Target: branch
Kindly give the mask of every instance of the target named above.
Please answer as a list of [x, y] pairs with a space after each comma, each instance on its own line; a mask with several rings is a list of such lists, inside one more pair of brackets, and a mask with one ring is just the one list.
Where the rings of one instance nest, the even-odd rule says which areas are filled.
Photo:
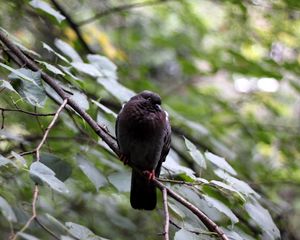
[[94, 52], [88, 45], [84, 39], [79, 28], [78, 24], [75, 23], [71, 17], [64, 9], [56, 0], [51, 0], [52, 3], [55, 7], [66, 19], [66, 20], [71, 28], [72, 28], [77, 36], [78, 39], [84, 48], [85, 48], [86, 52], [90, 53], [94, 53]]
[[[41, 71], [37, 64], [30, 59], [21, 52], [19, 48], [14, 45], [6, 36], [4, 32], [0, 30], [0, 39], [14, 54], [20, 58], [24, 64], [30, 69], [34, 71], [40, 71], [42, 79], [55, 90], [58, 95], [63, 99], [67, 99], [69, 96], [56, 82], [56, 80], [51, 77], [47, 74]], [[186, 200], [178, 194], [172, 190], [168, 188], [163, 184], [156, 179], [154, 179], [153, 182], [156, 186], [162, 190], [166, 189], [168, 195], [175, 199], [186, 207], [197, 216], [210, 231], [217, 233], [220, 238], [224, 240], [228, 240], [228, 238], [222, 230], [210, 219], [207, 216], [191, 203]], [[91, 116], [84, 111], [72, 98], [68, 99], [68, 103], [90, 126], [94, 130], [96, 134], [100, 136], [105, 143], [120, 157], [120, 152], [118, 146], [116, 142], [103, 128], [99, 126], [97, 122], [93, 120]]]
[[[46, 231], [57, 239], [59, 239], [59, 238], [43, 225], [41, 224], [37, 218], [36, 205], [37, 200], [39, 192], [38, 184], [35, 184], [35, 188], [33, 197], [32, 206], [32, 215], [30, 218], [20, 231], [19, 230], [15, 236], [14, 236], [12, 240], [16, 240], [19, 234], [25, 231], [30, 225], [33, 220], [34, 220]], [[40, 143], [34, 151], [30, 151], [36, 153], [36, 161], [40, 161], [40, 150], [43, 144], [44, 144], [51, 129], [54, 125], [60, 113], [64, 108], [68, 102], [68, 98], [66, 98], [56, 112], [52, 120], [46, 129], [46, 130]]]
[[201, 211], [191, 203], [169, 188], [156, 179], [153, 179], [154, 184], [163, 191], [165, 188], [168, 193], [168, 195], [179, 202], [187, 208], [197, 216], [203, 223], [207, 228], [209, 230], [218, 234], [219, 237], [224, 240], [229, 240], [229, 239], [225, 234], [222, 229]]
[[142, 7], [155, 5], [164, 3], [168, 1], [175, 1], [173, 0], [159, 0], [155, 1], [148, 1], [140, 2], [129, 4], [127, 4], [110, 8], [110, 9], [105, 10], [96, 14], [92, 17], [85, 20], [79, 22], [77, 25], [81, 27], [82, 26], [90, 23], [100, 18], [111, 14], [114, 13], [125, 11], [133, 8], [137, 8]]
[[167, 191], [165, 187], [162, 191], [163, 195], [163, 199], [164, 211], [165, 217], [164, 230], [163, 234], [164, 236], [164, 240], [169, 240], [169, 215], [167, 199]]
[[5, 111], [10, 112], [18, 112], [34, 116], [53, 116], [56, 114], [54, 113], [39, 113], [31, 112], [24, 110], [20, 109], [16, 109], [4, 108], [0, 107], [0, 111], [5, 112]]
[[68, 98], [66, 98], [61, 105], [55, 114], [55, 115], [48, 127], [47, 127], [42, 139], [40, 143], [37, 147], [35, 151], [36, 151], [36, 157], [37, 161], [40, 161], [40, 150], [42, 146], [46, 140], [47, 137], [51, 129], [54, 125], [54, 124], [56, 121], [60, 113], [64, 108], [68, 102]]
[[36, 204], [39, 192], [38, 184], [35, 185], [35, 186], [33, 198], [32, 205], [32, 215], [28, 221], [26, 223], [21, 230], [16, 233], [12, 239], [12, 240], [16, 240], [19, 234], [24, 232], [30, 225], [32, 221], [36, 218], [37, 214], [36, 213]]

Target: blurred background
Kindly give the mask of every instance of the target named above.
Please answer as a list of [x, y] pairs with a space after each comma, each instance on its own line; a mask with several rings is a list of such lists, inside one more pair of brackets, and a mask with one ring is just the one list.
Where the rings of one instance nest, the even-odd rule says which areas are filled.
[[[238, 174], [238, 178], [247, 183], [261, 196], [261, 203], [270, 213], [281, 234], [282, 239], [300, 239], [300, 120], [300, 79], [300, 2], [296, 0], [224, 0], [146, 0], [142, 1], [92, 0], [45, 0], [57, 13], [47, 13], [44, 8], [39, 9], [33, 1], [18, 0], [12, 1], [0, 0], [0, 25], [26, 47], [40, 54], [40, 59], [59, 67], [61, 60], [45, 48], [44, 42], [56, 51], [68, 54], [66, 48], [59, 45], [58, 38], [71, 45], [84, 60], [87, 54], [98, 54], [108, 57], [117, 67], [117, 79], [127, 90], [136, 92], [148, 89], [159, 93], [163, 100], [163, 105], [170, 113], [173, 129], [171, 158], [195, 173], [195, 176], [210, 180], [214, 179], [213, 173], [205, 170], [190, 157], [183, 136], [190, 140], [202, 153], [208, 151], [225, 158]], [[49, 138], [45, 151], [55, 154], [73, 166], [84, 158], [93, 163], [110, 182], [110, 186], [103, 187], [97, 192], [80, 169], [73, 168], [72, 178], [66, 181], [72, 190], [72, 196], [53, 196], [49, 189], [42, 189], [39, 206], [41, 213], [47, 212], [61, 221], [76, 222], [88, 227], [95, 233], [110, 239], [163, 239], [156, 234], [163, 229], [162, 209], [146, 214], [131, 210], [128, 201], [128, 194], [119, 184], [121, 195], [117, 193], [112, 179], [123, 180], [129, 170], [100, 147], [93, 147], [93, 141], [98, 139], [76, 115], [75, 120], [93, 139], [86, 141], [75, 128], [68, 114], [63, 114]], [[8, 157], [11, 151], [19, 152], [29, 150], [38, 143], [42, 134], [38, 126], [46, 127], [50, 120], [14, 113], [5, 112], [5, 125], [0, 135], [0, 154]], [[0, 195], [13, 205], [19, 220], [27, 217], [20, 209], [27, 209], [29, 217], [33, 186], [25, 172], [9, 169], [1, 174]], [[117, 114], [122, 100], [115, 96], [122, 93], [122, 89], [117, 93], [105, 85], [95, 86], [95, 80], [90, 76], [78, 73], [73, 69], [66, 83], [83, 92], [89, 98], [96, 100]], [[249, 216], [234, 208], [234, 201], [228, 202], [220, 197], [215, 197], [226, 203], [240, 220], [239, 227], [246, 234], [239, 239], [263, 239], [260, 229], [267, 226], [257, 226]], [[113, 134], [114, 118], [109, 112], [97, 112], [95, 104], [87, 110], [93, 117], [106, 124]], [[17, 97], [0, 90], [0, 107], [14, 107], [13, 100], [24, 109], [33, 110], [33, 106], [17, 101]], [[47, 100], [42, 112], [56, 112], [57, 106], [51, 100]], [[9, 224], [0, 220], [0, 235], [9, 236]], [[53, 239], [37, 227], [30, 232], [43, 239]], [[186, 239], [209, 239], [214, 237], [199, 234]], [[216, 196], [209, 187], [202, 187], [203, 192]], [[7, 71], [1, 69], [1, 79], [7, 79]], [[63, 140], [62, 136], [73, 138], [75, 142]], [[178, 229], [171, 225], [172, 237]], [[31, 162], [31, 156], [27, 156], [26, 161]], [[84, 156], [77, 155], [83, 152]]]

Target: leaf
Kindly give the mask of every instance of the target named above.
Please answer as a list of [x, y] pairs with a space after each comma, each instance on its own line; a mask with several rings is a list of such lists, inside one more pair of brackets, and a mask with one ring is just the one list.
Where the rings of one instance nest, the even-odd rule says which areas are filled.
[[53, 171], [55, 172], [55, 176], [61, 181], [63, 182], [70, 177], [72, 173], [72, 169], [69, 163], [66, 162], [62, 160], [58, 157], [52, 154], [48, 153], [42, 153], [40, 157], [40, 162], [47, 166], [48, 167]]
[[197, 240], [200, 238], [195, 234], [193, 233], [182, 228], [183, 229], [181, 229], [175, 233], [174, 240]]
[[223, 182], [215, 180], [213, 180], [209, 182], [211, 183], [211, 184], [216, 186], [219, 187], [220, 187], [227, 190], [238, 194], [241, 199], [245, 202], [246, 202], [246, 200], [244, 196], [238, 191], [231, 186]]
[[0, 209], [4, 217], [10, 222], [17, 222], [17, 219], [13, 210], [6, 200], [0, 196]]
[[53, 9], [47, 2], [40, 0], [32, 0], [29, 4], [33, 7], [41, 10], [48, 14], [52, 15], [59, 23], [65, 19], [65, 18], [60, 12]]
[[220, 168], [232, 174], [233, 175], [237, 175], [236, 171], [229, 165], [225, 159], [209, 152], [204, 152], [206, 159], [210, 161], [215, 165]]
[[166, 161], [163, 163], [163, 167], [167, 168], [170, 171], [174, 172], [175, 174], [179, 174], [184, 173], [190, 177], [192, 178], [196, 178], [194, 176], [195, 172], [191, 169], [187, 167], [183, 166], [182, 166], [177, 162], [174, 159], [171, 155], [172, 154], [170, 151], [170, 153], [167, 157]]
[[22, 237], [23, 239], [28, 240], [38, 240], [40, 239], [32, 235], [22, 232], [20, 233], [17, 234], [17, 235]]
[[30, 167], [30, 174], [34, 181], [37, 180], [39, 180], [47, 184], [54, 190], [61, 193], [68, 193], [69, 191], [63, 182], [59, 180], [59, 179], [55, 177], [55, 172], [54, 172], [48, 167], [42, 163], [35, 161], [37, 162], [33, 162]]
[[80, 62], [72, 62], [71, 65], [77, 70], [81, 72], [91, 76], [94, 77], [98, 77], [102, 76], [102, 74], [94, 65], [86, 63]]
[[64, 231], [68, 231], [68, 230], [63, 223], [62, 223], [54, 217], [51, 215], [47, 213], [45, 214], [49, 221], [53, 223], [57, 227]]
[[89, 104], [87, 96], [83, 93], [75, 90], [72, 90], [72, 94], [71, 99], [75, 101], [82, 109], [87, 110], [89, 109]]
[[13, 162], [1, 155], [0, 156], [0, 167], [6, 165], [6, 164], [10, 164], [15, 165]]
[[253, 200], [252, 203], [248, 202], [245, 205], [245, 209], [253, 221], [266, 233], [270, 240], [271, 239], [280, 239], [280, 234], [279, 230], [275, 224], [269, 212], [269, 211], [264, 208], [255, 200]]
[[23, 167], [27, 168], [27, 163], [25, 159], [20, 155], [17, 153], [13, 151], [11, 153], [16, 160], [17, 165]]
[[220, 169], [218, 169], [214, 171], [216, 175], [224, 180], [232, 187], [241, 193], [245, 194], [247, 196], [252, 195], [258, 198], [260, 197], [247, 183], [234, 177], [233, 177]]
[[87, 161], [83, 158], [80, 156], [77, 157], [78, 164], [80, 168], [89, 179], [94, 185], [97, 191], [99, 190], [99, 188], [107, 184], [107, 180], [106, 179], [97, 169], [93, 164]]
[[116, 81], [112, 81], [107, 78], [103, 77], [98, 77], [97, 80], [97, 82], [103, 86], [107, 91], [115, 97], [122, 103], [129, 100], [131, 97], [135, 95], [135, 93], [131, 90], [125, 87]]
[[193, 143], [186, 138], [184, 137], [186, 147], [187, 147], [190, 154], [193, 159], [197, 165], [199, 165], [200, 168], [202, 168], [206, 169], [206, 163], [204, 158], [202, 154], [196, 147]]
[[65, 74], [58, 68], [53, 65], [43, 61], [36, 61], [44, 65], [47, 69], [48, 70], [53, 73], [57, 75], [60, 75], [65, 76]]
[[212, 206], [224, 214], [231, 220], [232, 224], [239, 222], [238, 218], [235, 215], [225, 204], [218, 200], [209, 196], [205, 195], [204, 194], [204, 198], [208, 203], [208, 204]]
[[66, 222], [65, 224], [68, 229], [69, 233], [73, 235], [75, 237], [79, 239], [92, 240], [107, 240], [107, 239], [100, 237], [96, 235], [90, 230], [84, 226], [74, 223], [70, 222]]
[[91, 64], [93, 64], [102, 74], [102, 76], [104, 76], [110, 80], [112, 80], [116, 81], [117, 79], [117, 74], [116, 69], [117, 71], [117, 66], [107, 58], [103, 56], [97, 55], [89, 54], [88, 53], [87, 58]]
[[14, 78], [20, 78], [24, 80], [28, 81], [34, 84], [36, 84], [35, 80], [34, 79], [33, 80], [31, 76], [27, 76], [26, 72], [25, 74], [24, 74], [21, 69], [25, 69], [29, 71], [29, 69], [23, 68], [18, 69], [14, 69], [9, 66], [2, 63], [0, 63], [0, 67], [1, 66], [6, 69], [10, 71], [15, 74], [12, 76], [18, 76]]
[[108, 176], [108, 179], [111, 184], [120, 192], [130, 192], [131, 178], [131, 173], [127, 171], [126, 172], [122, 172], [114, 173]]
[[1, 82], [3, 83], [0, 85], [1, 88], [5, 88], [18, 94], [17, 92], [10, 83], [10, 82], [3, 80], [0, 81]]
[[62, 60], [67, 63], [70, 63], [69, 60], [62, 55], [58, 53], [50, 47], [50, 46], [43, 42], [43, 48], [44, 48], [50, 52], [52, 52], [58, 57]]
[[22, 237], [22, 239], [29, 240], [40, 240], [40, 239], [32, 235], [22, 232], [20, 233], [17, 234], [17, 235]]
[[[14, 88], [20, 95], [21, 96], [26, 99], [27, 102], [35, 106], [41, 107], [45, 104], [46, 98], [46, 94], [43, 86], [41, 80], [41, 72], [34, 72], [28, 69], [24, 68], [21, 68], [16, 70], [11, 74], [8, 77], [13, 80], [12, 84]], [[31, 79], [31, 81], [24, 81], [24, 77], [20, 77], [20, 74], [26, 76], [26, 77]], [[17, 71], [18, 73], [15, 72]]]
[[55, 46], [62, 52], [67, 56], [71, 58], [73, 62], [83, 62], [79, 54], [75, 51], [73, 47], [72, 47], [67, 43], [59, 39], [55, 39]]
[[117, 114], [102, 104], [94, 100], [90, 100], [95, 104], [102, 110], [106, 113], [111, 115], [115, 118], [117, 118]]

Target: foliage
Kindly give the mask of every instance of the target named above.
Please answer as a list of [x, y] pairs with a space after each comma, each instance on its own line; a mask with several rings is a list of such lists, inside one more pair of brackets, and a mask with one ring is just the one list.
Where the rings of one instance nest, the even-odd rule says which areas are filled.
[[[113, 135], [116, 115], [122, 104], [137, 92], [146, 89], [158, 92], [162, 96], [163, 106], [169, 113], [172, 125], [172, 150], [163, 166], [162, 182], [197, 207], [222, 228], [230, 239], [288, 239], [299, 239], [299, 164], [299, 84], [299, 4], [297, 0], [261, 1], [201, 1], [183, 0], [131, 1], [53, 1], [0, 1], [0, 22], [10, 39], [31, 58], [36, 60], [43, 71], [54, 77], [75, 102]], [[51, 128], [47, 128], [62, 101], [55, 91], [42, 80], [42, 73], [19, 64], [1, 42], [0, 71], [0, 110], [1, 114], [0, 147], [0, 236], [4, 239], [19, 231], [33, 214], [31, 206], [35, 192], [35, 183], [38, 183], [37, 220], [18, 236], [24, 239], [49, 239], [52, 232], [61, 239], [162, 239], [164, 220], [162, 195], [156, 211], [148, 212], [132, 210], [129, 203], [130, 168], [122, 164], [105, 143], [71, 107], [65, 107]], [[217, 239], [215, 233], [209, 232], [196, 216], [174, 199], [167, 197], [171, 223], [170, 239]], [[34, 151], [49, 130], [38, 161]], [[98, 12], [98, 17], [85, 21]]]

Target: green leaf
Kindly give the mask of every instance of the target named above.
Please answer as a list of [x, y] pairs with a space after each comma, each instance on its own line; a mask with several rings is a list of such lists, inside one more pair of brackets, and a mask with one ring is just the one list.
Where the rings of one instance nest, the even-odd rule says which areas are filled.
[[90, 100], [102, 110], [106, 113], [111, 115], [115, 118], [117, 118], [117, 114], [102, 104], [94, 100]]
[[67, 56], [71, 58], [73, 62], [83, 62], [79, 54], [75, 51], [73, 47], [72, 47], [67, 43], [59, 39], [55, 39], [55, 46], [62, 52]]
[[193, 233], [182, 228], [183, 229], [181, 229], [175, 233], [174, 240], [197, 240], [200, 238], [195, 234]]
[[91, 64], [92, 64], [100, 71], [102, 75], [100, 76], [103, 76], [111, 80], [115, 81], [117, 78], [117, 66], [107, 58], [103, 56], [90, 54], [86, 56], [88, 57], [87, 58]]
[[66, 222], [65, 224], [68, 229], [69, 233], [71, 234], [75, 237], [79, 239], [92, 240], [107, 240], [107, 239], [100, 237], [96, 235], [89, 229], [84, 226], [74, 223], [70, 222]]
[[17, 219], [13, 210], [9, 204], [5, 199], [0, 196], [0, 209], [4, 217], [10, 222], [17, 222]]
[[58, 53], [54, 50], [50, 46], [43, 42], [43, 48], [44, 48], [50, 52], [54, 53], [55, 55], [65, 62], [69, 64], [70, 64], [69, 60], [62, 55]]
[[131, 177], [131, 173], [127, 171], [125, 172], [120, 172], [114, 173], [108, 176], [108, 179], [111, 184], [120, 192], [130, 192]]
[[218, 169], [214, 171], [217, 176], [221, 178], [231, 186], [239, 192], [244, 194], [247, 196], [252, 195], [258, 198], [260, 197], [258, 193], [257, 193], [245, 182], [234, 177], [233, 177], [222, 170], [220, 169]]
[[186, 147], [187, 147], [190, 154], [193, 159], [197, 165], [199, 165], [200, 168], [202, 168], [206, 169], [206, 164], [205, 159], [201, 152], [199, 151], [193, 143], [186, 138], [184, 137]]
[[0, 87], [3, 88], [5, 88], [9, 90], [18, 94], [17, 92], [10, 83], [10, 82], [3, 80], [0, 81], [1, 83]]
[[16, 165], [20, 167], [24, 167], [27, 168], [27, 163], [25, 159], [20, 155], [17, 153], [13, 151], [11, 153], [16, 160]]
[[225, 205], [225, 204], [218, 200], [209, 196], [205, 195], [204, 194], [203, 198], [207, 201], [209, 206], [212, 206], [222, 213], [224, 214], [231, 220], [232, 224], [239, 222], [238, 218], [235, 215], [230, 209], [230, 208]]
[[99, 190], [99, 188], [107, 184], [107, 180], [106, 179], [97, 169], [93, 164], [87, 161], [83, 158], [80, 156], [77, 157], [78, 164], [80, 168], [89, 179], [94, 185], [97, 191]]
[[65, 19], [65, 18], [60, 12], [53, 9], [47, 2], [40, 0], [32, 0], [29, 4], [33, 7], [41, 10], [48, 14], [52, 15], [59, 23]]
[[94, 77], [98, 77], [102, 76], [102, 74], [94, 65], [86, 63], [80, 62], [72, 62], [71, 65], [77, 70], [81, 72], [91, 76]]
[[60, 75], [65, 76], [65, 74], [58, 68], [53, 65], [48, 63], [44, 61], [36, 61], [44, 65], [47, 69], [48, 70], [53, 73], [57, 75]]
[[0, 167], [6, 165], [6, 164], [10, 164], [15, 165], [12, 161], [8, 159], [1, 155], [0, 156]]
[[68, 193], [69, 191], [63, 182], [59, 180], [59, 179], [55, 177], [55, 172], [53, 171], [48, 167], [42, 163], [35, 161], [37, 162], [33, 162], [30, 167], [30, 174], [35, 182], [35, 180], [39, 180], [47, 184], [54, 190], [61, 193]]
[[18, 236], [21, 236], [23, 239], [28, 240], [38, 240], [40, 239], [32, 235], [22, 232], [23, 233], [18, 233]]
[[222, 188], [235, 193], [238, 194], [239, 197], [245, 202], [246, 202], [246, 200], [244, 196], [238, 191], [231, 186], [223, 182], [215, 180], [211, 180], [213, 181], [210, 181], [210, 185], [211, 184], [218, 187]]
[[225, 159], [209, 152], [206, 152], [204, 153], [207, 160], [208, 160], [218, 167], [228, 172], [233, 175], [237, 175], [236, 171], [229, 165]]
[[[268, 239], [276, 239], [280, 239], [280, 233], [274, 222], [269, 212], [269, 211], [264, 208], [255, 200], [253, 200], [252, 203], [249, 202], [245, 204], [245, 209], [251, 218], [263, 231], [268, 236]], [[263, 238], [266, 239], [267, 239], [267, 238]]]
[[72, 169], [69, 163], [66, 162], [62, 160], [58, 157], [52, 154], [48, 153], [42, 153], [40, 157], [40, 162], [47, 166], [48, 167], [53, 171], [55, 172], [55, 176], [61, 181], [63, 182], [70, 177], [72, 173]]
[[[11, 73], [8, 77], [13, 80], [12, 84], [14, 88], [20, 95], [21, 96], [26, 99], [27, 102], [35, 106], [42, 107], [45, 103], [46, 99], [46, 95], [41, 79], [41, 73], [39, 72], [34, 72], [30, 70], [25, 68], [15, 70], [12, 74]], [[24, 81], [24, 78], [19, 75], [25, 76], [30, 79], [32, 80], [30, 81]]]
[[131, 97], [135, 95], [135, 93], [131, 90], [125, 87], [116, 81], [111, 80], [105, 77], [98, 77], [97, 80], [97, 82], [103, 86], [107, 91], [115, 97], [122, 103], [129, 100]]
[[23, 68], [18, 69], [14, 69], [9, 66], [2, 63], [0, 63], [0, 67], [1, 66], [6, 69], [10, 71], [15, 75], [12, 75], [16, 78], [21, 78], [23, 80], [28, 81], [36, 85], [36, 82], [35, 81], [30, 74], [28, 74], [29, 72], [24, 71], [24, 69], [30, 71], [29, 69]]

